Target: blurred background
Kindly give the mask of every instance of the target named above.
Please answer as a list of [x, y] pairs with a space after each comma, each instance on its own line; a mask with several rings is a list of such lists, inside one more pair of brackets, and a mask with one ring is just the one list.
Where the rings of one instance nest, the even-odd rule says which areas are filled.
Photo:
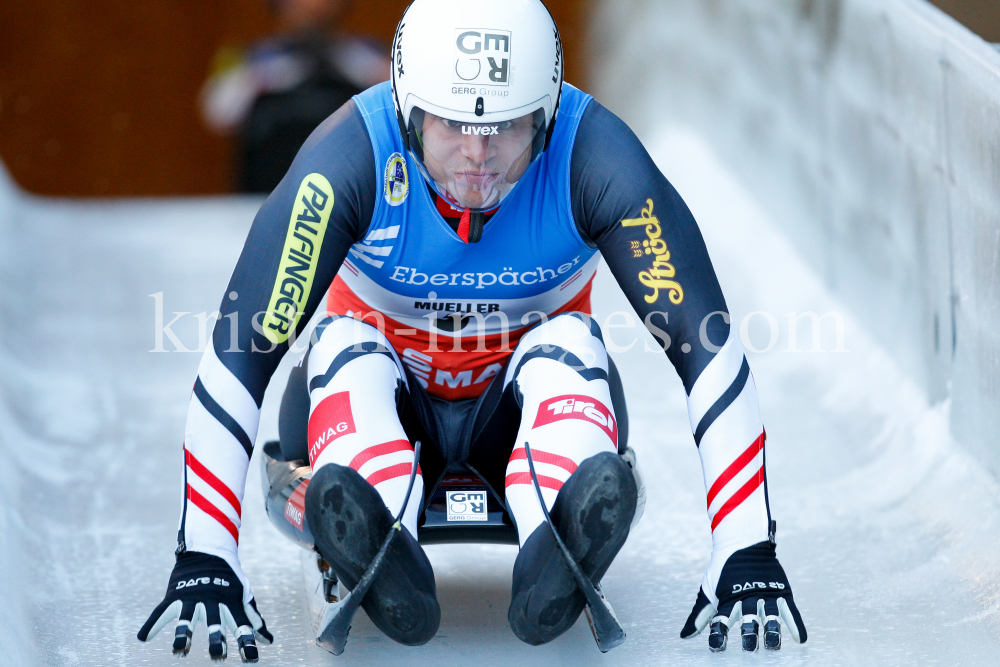
[[[0, 4], [0, 156], [18, 185], [30, 192], [47, 195], [92, 197], [223, 193], [247, 188], [247, 175], [241, 171], [241, 158], [247, 153], [238, 130], [221, 131], [203, 111], [205, 86], [210, 77], [231, 68], [264, 38], [289, 31], [280, 6], [293, 0], [145, 0], [129, 3], [112, 0], [10, 0]], [[327, 5], [336, 18], [327, 28], [366, 40], [384, 54], [407, 1], [294, 0], [304, 5]], [[586, 81], [587, 62], [584, 44], [588, 0], [548, 0], [565, 42], [567, 79], [582, 86]], [[1000, 10], [995, 2], [983, 0], [936, 0], [936, 4], [989, 42], [1000, 42]], [[222, 95], [220, 103], [240, 107], [239, 102]]]
[[[209, 194], [261, 189], [271, 179], [267, 165], [244, 165], [265, 140], [275, 111], [319, 107], [388, 77], [388, 54], [396, 24], [409, 3], [405, 0], [142, 0], [136, 3], [113, 0], [9, 0], [0, 4], [0, 157], [19, 186], [35, 194], [82, 197]], [[567, 80], [581, 83], [586, 69], [581, 28], [585, 2], [578, 0], [549, 0], [548, 5], [560, 27], [565, 44]], [[316, 32], [329, 34], [330, 73], [302, 73], [317, 64]], [[254, 127], [240, 127], [252, 110], [255, 90], [273, 104], [258, 111]], [[301, 127], [271, 128], [279, 145], [301, 134]], [[376, 70], [372, 81], [373, 60], [382, 57], [386, 66]], [[311, 121], [308, 111], [305, 118], [293, 119], [292, 124]]]
[[[335, 17], [317, 29], [366, 40], [372, 49], [387, 55], [396, 24], [408, 2], [404, 0], [208, 0], [145, 0], [129, 3], [112, 0], [10, 0], [0, 4], [0, 157], [20, 187], [36, 194], [84, 197], [201, 194], [260, 189], [274, 178], [261, 173], [247, 174], [243, 162], [253, 150], [251, 137], [205, 112], [208, 80], [256, 59], [266, 70], [267, 37], [286, 36], [295, 30], [283, 15], [284, 5], [301, 5], [300, 13]], [[584, 44], [588, 0], [548, 0], [565, 42], [567, 80], [585, 86], [588, 56]], [[989, 42], [1000, 42], [1000, 8], [987, 0], [936, 0], [936, 4]], [[216, 95], [216, 116], [221, 116], [220, 105], [235, 115], [247, 101], [233, 85]], [[354, 81], [360, 89], [368, 73], [363, 71]]]

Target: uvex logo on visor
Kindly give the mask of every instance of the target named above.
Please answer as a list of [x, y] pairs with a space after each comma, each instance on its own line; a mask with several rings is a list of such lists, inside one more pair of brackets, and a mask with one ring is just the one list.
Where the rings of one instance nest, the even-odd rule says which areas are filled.
[[480, 85], [509, 85], [508, 81], [511, 45], [511, 32], [491, 29], [455, 29], [455, 65], [453, 83], [460, 83]]
[[480, 135], [484, 136], [489, 135], [499, 135], [498, 126], [492, 126], [462, 125], [462, 134], [467, 135]]

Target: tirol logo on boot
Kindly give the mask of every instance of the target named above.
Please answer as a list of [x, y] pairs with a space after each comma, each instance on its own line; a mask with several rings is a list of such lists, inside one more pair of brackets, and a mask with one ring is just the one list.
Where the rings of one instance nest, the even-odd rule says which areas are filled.
[[617, 426], [611, 410], [600, 401], [592, 397], [583, 395], [562, 395], [544, 401], [540, 404], [536, 418], [532, 428], [537, 428], [544, 425], [567, 419], [574, 419], [592, 423], [600, 427], [617, 447]]
[[309, 458], [311, 465], [315, 465], [315, 461], [329, 444], [341, 436], [356, 432], [355, 423], [352, 414], [349, 391], [335, 393], [324, 399], [313, 411], [310, 417], [308, 426]]

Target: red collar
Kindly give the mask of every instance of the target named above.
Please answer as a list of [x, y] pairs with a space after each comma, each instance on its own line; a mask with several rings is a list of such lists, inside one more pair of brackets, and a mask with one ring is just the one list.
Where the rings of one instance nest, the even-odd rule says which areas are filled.
[[[445, 199], [436, 192], [433, 192], [434, 197], [437, 210], [446, 220], [458, 220], [456, 232], [463, 241], [468, 244], [468, 239], [470, 223], [471, 213], [469, 209], [458, 208]], [[484, 213], [487, 220], [498, 210], [498, 206]]]
[[454, 206], [442, 197], [436, 193], [434, 193], [435, 204], [438, 211], [444, 218], [460, 218], [464, 211], [464, 209]]

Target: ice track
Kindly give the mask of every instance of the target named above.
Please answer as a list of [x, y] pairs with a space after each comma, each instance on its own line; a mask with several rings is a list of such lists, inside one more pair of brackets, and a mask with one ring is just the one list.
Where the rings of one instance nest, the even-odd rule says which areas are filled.
[[[650, 492], [645, 516], [603, 582], [628, 635], [625, 645], [602, 657], [583, 618], [564, 636], [543, 648], [520, 644], [505, 622], [514, 547], [430, 546], [442, 608], [441, 632], [426, 647], [405, 648], [385, 638], [359, 612], [344, 655], [337, 659], [315, 646], [310, 639], [298, 549], [273, 530], [263, 512], [257, 462], [253, 461], [244, 507], [241, 558], [276, 643], [261, 650], [261, 664], [423, 665], [600, 664], [994, 665], [1000, 655], [1000, 497], [998, 485], [947, 433], [948, 403], [932, 405], [829, 292], [698, 137], [667, 129], [648, 147], [700, 221], [737, 326], [755, 310], [774, 317], [779, 339], [768, 353], [749, 353], [767, 429], [771, 506], [778, 525], [778, 553], [791, 579], [811, 640], [795, 646], [786, 633], [780, 654], [741, 655], [738, 641], [725, 655], [710, 655], [704, 635], [685, 642], [677, 637], [696, 594], [711, 546], [700, 465], [689, 429], [682, 387], [662, 352], [643, 351], [653, 340], [628, 328], [604, 329], [626, 383], [633, 444]], [[195, 314], [216, 309], [259, 200], [235, 199], [79, 203], [21, 198], [0, 221], [0, 313], [0, 446], [5, 462], [0, 477], [0, 595], [4, 600], [0, 618], [9, 634], [0, 665], [175, 665], [167, 632], [145, 646], [134, 635], [161, 596], [171, 567], [181, 492], [181, 441], [187, 401], [200, 356], [196, 353], [154, 353], [154, 294], [162, 293], [166, 324], [180, 311]], [[846, 352], [788, 352], [788, 312], [843, 313]], [[595, 311], [601, 322], [614, 310], [635, 316], [603, 268], [595, 285]], [[258, 444], [276, 435], [276, 407], [289, 365], [287, 358], [269, 389]], [[197, 319], [188, 313], [172, 327], [182, 345], [198, 347]], [[759, 350], [770, 343], [765, 314], [750, 319], [746, 341]], [[203, 626], [186, 664], [210, 664]], [[798, 349], [811, 348], [811, 326], [803, 319], [798, 331]], [[835, 347], [832, 319], [823, 323], [823, 349]]]

